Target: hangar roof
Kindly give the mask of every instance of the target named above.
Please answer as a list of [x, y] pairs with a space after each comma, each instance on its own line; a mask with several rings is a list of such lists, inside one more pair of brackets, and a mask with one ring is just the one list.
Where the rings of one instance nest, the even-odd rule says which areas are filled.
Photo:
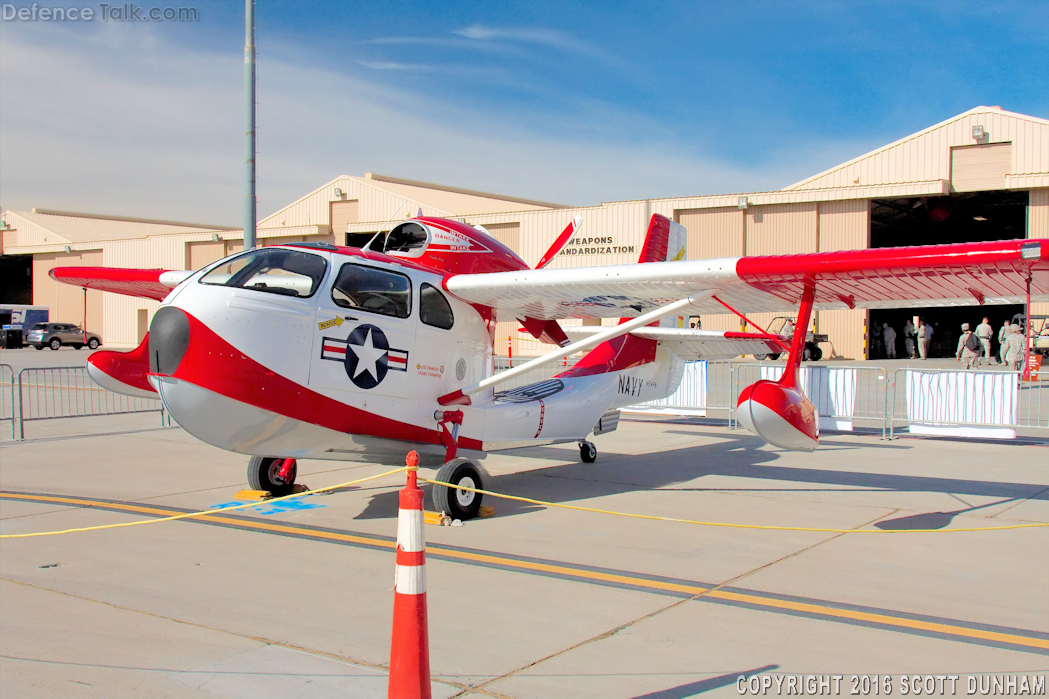
[[[897, 184], [934, 180], [951, 180], [951, 148], [988, 144], [1012, 143], [1010, 168], [1005, 183], [1006, 188], [1049, 187], [1049, 120], [1006, 111], [998, 107], [980, 106], [789, 186], [784, 189], [789, 191]], [[974, 137], [975, 127], [980, 127], [984, 136]]]
[[4, 221], [14, 234], [13, 240], [5, 230], [4, 247], [26, 247], [76, 245], [109, 240], [141, 239], [153, 236], [190, 233], [206, 233], [241, 229], [214, 225], [61, 211], [34, 208], [30, 211], [4, 211]]

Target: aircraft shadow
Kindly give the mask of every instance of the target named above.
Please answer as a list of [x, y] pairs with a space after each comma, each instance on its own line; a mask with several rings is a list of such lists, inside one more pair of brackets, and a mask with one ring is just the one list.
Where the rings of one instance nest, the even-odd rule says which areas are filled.
[[[575, 456], [574, 451], [547, 447], [529, 447], [500, 453], [564, 461], [560, 465], [490, 477], [485, 484], [487, 490], [556, 503], [579, 503], [604, 496], [666, 488], [706, 492], [760, 492], [852, 490], [941, 493], [1018, 500], [1026, 499], [1049, 500], [1049, 490], [1043, 485], [803, 468], [778, 464], [781, 452], [758, 448], [766, 444], [759, 438], [743, 432], [731, 438], [709, 444], [641, 455], [601, 454], [594, 465], [566, 460]], [[392, 518], [397, 516], [398, 492], [377, 493], [356, 519]], [[705, 476], [726, 476], [758, 482], [777, 482], [767, 487], [674, 487], [694, 481]], [[488, 497], [485, 504], [494, 505], [498, 517], [513, 516], [543, 508], [538, 505]], [[785, 484], [820, 486], [811, 488], [789, 488]], [[432, 497], [427, 493], [426, 507], [432, 507]]]
[[694, 682], [642, 695], [637, 695], [632, 699], [685, 699], [715, 689], [736, 683], [740, 676], [749, 677], [778, 669], [779, 665], [768, 665], [763, 667], [737, 673], [731, 673]]

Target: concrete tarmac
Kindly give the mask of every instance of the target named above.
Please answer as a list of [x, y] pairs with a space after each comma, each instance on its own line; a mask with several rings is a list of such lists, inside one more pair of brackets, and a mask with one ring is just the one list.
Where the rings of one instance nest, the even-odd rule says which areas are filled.
[[[736, 696], [740, 674], [840, 674], [845, 695], [851, 674], [885, 675], [914, 674], [1049, 673], [1049, 527], [963, 533], [840, 533], [724, 528], [626, 518], [490, 499], [497, 516], [456, 527], [426, 527], [429, 618], [434, 696], [683, 698], [697, 695]], [[398, 476], [288, 503], [266, 503], [207, 522], [188, 520], [101, 531], [0, 541], [0, 687], [11, 697], [385, 697], [392, 607], [397, 494], [404, 477]], [[569, 505], [717, 522], [853, 530], [970, 528], [1049, 522], [1049, 450], [1046, 445], [828, 434], [815, 454], [782, 453], [743, 431], [682, 420], [621, 422], [619, 431], [596, 438], [598, 462], [581, 464], [574, 444], [495, 453], [485, 460], [491, 490]], [[245, 458], [204, 445], [178, 429], [112, 415], [102, 434], [38, 432], [38, 438], [0, 444], [0, 531], [23, 533], [143, 519], [126, 508], [145, 505], [160, 515], [227, 504], [244, 485]], [[378, 466], [303, 460], [298, 481], [316, 489], [384, 471]]]

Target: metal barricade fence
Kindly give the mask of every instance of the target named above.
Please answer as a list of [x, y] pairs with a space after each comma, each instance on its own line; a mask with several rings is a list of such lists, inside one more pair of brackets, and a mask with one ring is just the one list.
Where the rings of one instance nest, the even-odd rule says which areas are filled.
[[7, 364], [0, 364], [0, 422], [7, 421], [11, 421], [11, 438], [15, 439], [15, 376], [13, 367]]
[[962, 427], [1003, 430], [999, 435], [988, 431], [987, 436], [1015, 436], [1014, 428], [1049, 429], [1049, 380], [1023, 381], [1019, 371], [902, 368], [895, 371], [890, 385], [889, 400], [889, 436], [894, 438], [896, 426], [901, 423], [913, 432], [916, 427], [923, 433], [936, 434], [939, 428]]
[[[867, 367], [810, 364], [802, 364], [799, 379], [802, 390], [816, 408], [820, 418], [820, 430], [852, 430], [854, 420], [880, 425], [883, 439], [887, 437], [889, 428], [888, 391], [888, 378], [886, 370], [880, 367]], [[733, 409], [740, 393], [743, 389], [761, 379], [778, 380], [785, 367], [782, 363], [746, 363], [734, 365]]]
[[668, 397], [647, 402], [631, 408], [655, 409], [662, 408], [681, 410], [727, 411], [731, 422], [735, 404], [733, 393], [733, 366], [730, 360], [701, 360], [685, 362], [681, 382], [677, 390]]
[[170, 424], [159, 400], [127, 396], [110, 391], [99, 386], [91, 380], [83, 366], [74, 367], [28, 368], [19, 371], [17, 384], [18, 406], [18, 439], [24, 439], [24, 423], [28, 421], [152, 412], [160, 412], [162, 425]]

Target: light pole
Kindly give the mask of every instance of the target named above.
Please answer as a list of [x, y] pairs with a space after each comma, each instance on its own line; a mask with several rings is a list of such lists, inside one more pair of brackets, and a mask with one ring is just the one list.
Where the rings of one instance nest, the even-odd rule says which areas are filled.
[[256, 153], [256, 93], [255, 19], [255, 0], [246, 0], [245, 13], [245, 49], [244, 53], [245, 73], [246, 121], [246, 173], [247, 177], [244, 210], [244, 249], [248, 250], [256, 248], [256, 191], [255, 187], [256, 173], [255, 165]]

